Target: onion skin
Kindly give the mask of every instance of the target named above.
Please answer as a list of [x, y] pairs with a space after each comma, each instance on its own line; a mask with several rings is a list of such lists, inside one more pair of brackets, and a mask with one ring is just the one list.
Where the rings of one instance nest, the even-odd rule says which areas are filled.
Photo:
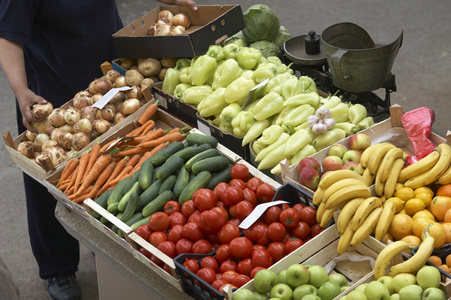
[[49, 124], [55, 127], [59, 127], [65, 124], [66, 124], [65, 118], [64, 117], [66, 110], [62, 108], [55, 108], [49, 116], [48, 118], [49, 120]]
[[167, 36], [172, 35], [172, 30], [170, 25], [166, 24], [161, 24], [161, 25], [157, 27], [155, 31], [154, 36]]
[[90, 120], [86, 118], [82, 118], [84, 119], [80, 119], [77, 123], [75, 123], [73, 127], [75, 133], [80, 132], [82, 132], [88, 135], [92, 133], [92, 124]]
[[28, 158], [34, 158], [35, 149], [32, 141], [24, 141], [20, 143], [19, 144], [17, 147], [17, 151]]
[[80, 119], [88, 119], [91, 123], [95, 120], [97, 112], [100, 109], [90, 106], [86, 107], [84, 107], [84, 108], [80, 110]]
[[119, 77], [115, 80], [114, 85], [116, 88], [121, 87], [127, 86], [125, 79], [125, 76], [121, 76]]
[[50, 158], [51, 161], [53, 165], [53, 167], [55, 167], [67, 159], [67, 155], [65, 150], [62, 148], [58, 146], [52, 146], [47, 149], [35, 158], [40, 165], [40, 161], [44, 161], [46, 157]]
[[53, 110], [53, 106], [50, 102], [46, 102], [48, 103], [42, 104], [37, 103], [32, 106], [32, 115], [37, 119], [42, 119], [46, 118], [50, 115]]
[[73, 106], [79, 110], [87, 106], [89, 106], [93, 104], [91, 96], [93, 95], [90, 92], [86, 91], [80, 91], [74, 96], [73, 101]]
[[75, 133], [74, 132], [73, 125], [69, 124], [65, 124], [65, 125], [59, 127], [59, 129], [63, 132]]
[[113, 124], [117, 124], [118, 123], [126, 118], [126, 115], [121, 112], [117, 112], [113, 118]]
[[143, 95], [143, 93], [141, 87], [137, 86], [132, 86], [131, 89], [126, 92], [125, 97], [126, 99], [135, 98], [140, 99]]
[[135, 98], [130, 98], [132, 99], [128, 99], [123, 102], [121, 108], [121, 112], [127, 115], [131, 114], [135, 112], [139, 109], [141, 105], [139, 100]]
[[35, 137], [36, 139], [37, 134], [28, 130], [27, 129], [25, 135], [29, 141], [34, 141]]
[[79, 121], [80, 119], [80, 110], [74, 107], [70, 107], [66, 109], [64, 116], [64, 118], [67, 124], [71, 124], [72, 125]]
[[107, 79], [105, 78], [99, 78], [101, 79], [96, 79], [92, 81], [89, 85], [88, 89], [92, 94], [96, 94], [99, 93], [104, 94], [108, 92], [113, 86], [113, 83]]
[[111, 126], [111, 124], [109, 121], [105, 120], [95, 120], [93, 123], [93, 128], [97, 133], [101, 134], [109, 130]]
[[42, 133], [47, 131], [48, 127], [52, 125], [49, 124], [49, 119], [47, 118], [45, 118], [37, 122], [32, 122], [31, 125], [34, 128], [39, 132], [37, 133]]
[[74, 134], [72, 140], [72, 146], [74, 149], [79, 151], [80, 150], [87, 146], [90, 142], [89, 136], [86, 134], [82, 132], [78, 132]]
[[188, 28], [190, 25], [190, 20], [186, 15], [182, 13], [177, 13], [179, 14], [174, 15], [171, 20], [174, 27], [180, 25], [186, 28]]
[[63, 149], [67, 151], [71, 150], [72, 146], [72, 144], [73, 134], [69, 132], [64, 132], [60, 134], [58, 138], [58, 142]]
[[93, 104], [100, 100], [103, 96], [102, 94], [98, 93], [96, 94], [95, 94], [91, 97], [92, 101], [92, 105]]
[[42, 147], [42, 151], [44, 151], [53, 146], [59, 146], [58, 142], [56, 140], [50, 139], [43, 143]]
[[106, 104], [101, 111], [101, 116], [104, 120], [111, 121], [113, 118], [116, 112], [116, 110], [114, 104]]
[[33, 144], [35, 151], [40, 152], [42, 152], [42, 146], [46, 141], [50, 140], [50, 136], [44, 133], [39, 133], [41, 134], [38, 134], [33, 142]]
[[166, 18], [168, 19], [172, 19], [173, 15], [173, 13], [171, 11], [167, 10], [163, 10], [161, 11], [160, 11], [158, 15], [158, 19]]
[[112, 82], [115, 82], [116, 79], [122, 75], [117, 71], [115, 70], [110, 70], [105, 74], [104, 78]]
[[50, 136], [50, 139], [57, 141], [58, 141], [59, 136], [63, 131], [59, 128], [55, 128], [52, 132]]

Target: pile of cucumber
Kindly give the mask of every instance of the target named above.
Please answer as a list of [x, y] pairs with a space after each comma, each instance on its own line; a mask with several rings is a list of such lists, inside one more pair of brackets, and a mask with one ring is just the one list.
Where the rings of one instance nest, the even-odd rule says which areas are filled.
[[[147, 223], [152, 214], [163, 209], [164, 205], [170, 200], [176, 200], [182, 205], [191, 198], [195, 191], [202, 188], [214, 189], [219, 182], [227, 182], [231, 180], [230, 170], [234, 163], [224, 156], [216, 148], [218, 144], [217, 138], [198, 133], [190, 133], [183, 142], [174, 142], [156, 153], [142, 164], [141, 168], [130, 177], [122, 179], [112, 190], [108, 190], [95, 201], [133, 229]], [[92, 215], [108, 226], [122, 237], [124, 235], [118, 228], [110, 223], [96, 212], [92, 210]]]

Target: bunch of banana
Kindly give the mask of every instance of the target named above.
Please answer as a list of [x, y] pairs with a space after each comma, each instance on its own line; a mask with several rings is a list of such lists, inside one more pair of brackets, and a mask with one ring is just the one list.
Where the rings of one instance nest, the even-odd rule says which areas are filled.
[[411, 247], [407, 242], [399, 240], [401, 241], [396, 241], [386, 246], [379, 254], [376, 259], [374, 266], [374, 276], [377, 281], [381, 277], [386, 275], [386, 270], [390, 262], [396, 255], [401, 254], [401, 252], [409, 250]]

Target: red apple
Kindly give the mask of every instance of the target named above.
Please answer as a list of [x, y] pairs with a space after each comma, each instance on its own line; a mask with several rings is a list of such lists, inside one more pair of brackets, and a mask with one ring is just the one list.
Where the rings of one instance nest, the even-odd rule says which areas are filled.
[[297, 169], [299, 173], [304, 167], [308, 166], [312, 167], [318, 171], [320, 174], [321, 170], [321, 166], [319, 162], [315, 159], [311, 157], [307, 157], [298, 162]]
[[360, 162], [361, 152], [356, 150], [347, 150], [349, 151], [345, 152], [342, 158], [343, 163], [345, 164], [348, 162], [352, 161], [356, 162]]
[[362, 151], [369, 147], [371, 144], [371, 138], [367, 135], [363, 133], [358, 133], [356, 134], [351, 136], [349, 140], [349, 149], [353, 150], [357, 150]]
[[312, 190], [316, 190], [317, 187], [320, 179], [320, 174], [316, 168], [309, 166], [305, 166], [307, 167], [302, 168], [299, 174], [299, 183], [307, 187]]
[[324, 173], [325, 172], [330, 171], [334, 171], [340, 169], [342, 169], [344, 163], [340, 157], [334, 155], [330, 155], [324, 158], [322, 164]]
[[354, 161], [350, 161], [348, 162], [343, 165], [343, 169], [347, 169], [352, 170], [356, 172], [357, 172], [359, 163]]
[[338, 156], [339, 158], [343, 158], [342, 157], [347, 150], [348, 152], [348, 148], [345, 145], [341, 144], [333, 144], [329, 149], [328, 154], [329, 156], [333, 155], [334, 156]]

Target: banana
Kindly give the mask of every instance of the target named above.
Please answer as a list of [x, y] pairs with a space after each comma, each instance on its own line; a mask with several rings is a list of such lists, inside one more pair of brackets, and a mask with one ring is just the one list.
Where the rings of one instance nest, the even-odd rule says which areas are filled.
[[391, 201], [388, 201], [383, 205], [381, 214], [378, 221], [375, 231], [375, 238], [380, 241], [383, 237], [388, 231], [396, 211], [396, 207], [395, 203]]
[[342, 234], [350, 221], [354, 214], [357, 209], [365, 199], [366, 198], [354, 198], [345, 204], [340, 213], [337, 220], [336, 225], [339, 233]]
[[403, 158], [403, 153], [402, 149], [401, 149], [397, 147], [394, 148], [389, 150], [385, 156], [384, 157], [380, 167], [378, 173], [381, 172], [381, 174], [380, 178], [381, 182], [385, 182], [387, 179], [391, 171], [394, 161], [399, 158]]
[[366, 198], [371, 196], [371, 190], [367, 187], [363, 185], [354, 185], [356, 186], [351, 186], [345, 187], [339, 190], [330, 196], [327, 202], [326, 203], [326, 209], [329, 209], [335, 206], [337, 206], [343, 202], [346, 202], [352, 199], [357, 197], [361, 197]]
[[315, 190], [313, 197], [312, 198], [312, 203], [315, 205], [319, 205], [321, 203], [323, 195], [325, 191], [326, 190], [319, 187]]
[[378, 207], [374, 209], [371, 212], [362, 224], [355, 232], [352, 238], [350, 245], [354, 247], [360, 245], [375, 229], [377, 225], [378, 221], [379, 218], [382, 211], [382, 207]]
[[413, 189], [414, 189], [421, 187], [426, 185], [424, 184], [427, 180], [428, 175], [429, 176], [428, 172], [424, 172], [411, 178], [407, 180], [404, 184], [405, 187], [409, 187]]
[[382, 196], [384, 192], [384, 188], [385, 184], [381, 179], [381, 175], [382, 173], [379, 168], [377, 172], [375, 177], [374, 178], [374, 186], [375, 192], [377, 196]]
[[319, 223], [322, 228], [326, 228], [330, 221], [332, 221], [334, 213], [338, 210], [342, 208], [346, 204], [344, 201], [343, 203], [330, 209], [326, 209], [322, 215]]
[[363, 180], [362, 176], [355, 171], [346, 169], [342, 169], [334, 171], [333, 171], [326, 174], [326, 175], [322, 176], [320, 182], [318, 183], [318, 187], [325, 189], [332, 185], [334, 183], [342, 179], [348, 178], [352, 178]]
[[322, 199], [322, 201], [327, 203], [327, 201], [332, 194], [343, 188], [350, 186], [361, 185], [367, 187], [361, 180], [353, 178], [346, 178], [336, 182], [327, 188], [324, 193]]
[[388, 244], [379, 254], [376, 259], [374, 266], [374, 276], [376, 281], [381, 277], [386, 275], [386, 271], [389, 263], [394, 257], [402, 252], [411, 249], [408, 243], [404, 241], [395, 241], [395, 242]]
[[368, 186], [372, 185], [375, 178], [375, 175], [371, 174], [368, 168], [365, 168], [364, 172], [363, 172], [362, 176], [364, 180], [366, 185]]
[[316, 220], [319, 224], [320, 223], [323, 215], [326, 210], [326, 209], [325, 205], [326, 206], [324, 202], [321, 202], [318, 207], [316, 213]]
[[388, 142], [384, 142], [380, 143], [374, 144], [365, 149], [362, 153], [360, 160], [360, 164], [361, 164], [363, 168], [367, 168], [369, 160], [375, 150], [380, 147], [387, 143]]
[[359, 163], [357, 168], [357, 172], [361, 175], [362, 175], [365, 169], [362, 165], [363, 164]]
[[368, 196], [361, 204], [357, 209], [352, 219], [353, 223], [353, 230], [355, 231], [360, 227], [371, 212], [374, 209], [382, 206], [381, 198], [377, 197]]
[[446, 171], [441, 175], [437, 181], [439, 184], [443, 185], [450, 184], [451, 182], [451, 164]]
[[395, 276], [401, 273], [410, 273], [415, 274], [419, 269], [423, 267], [432, 253], [434, 249], [435, 240], [432, 236], [428, 235], [429, 236], [425, 237], [417, 250], [417, 252], [408, 259], [398, 264], [391, 266], [390, 271], [390, 275]]
[[448, 144], [444, 143], [442, 143], [437, 146], [436, 150], [440, 153], [440, 156], [437, 162], [428, 172], [428, 176], [424, 184], [425, 186], [433, 183], [438, 179], [440, 178], [443, 173], [447, 170], [451, 163], [451, 148]]
[[401, 182], [407, 181], [409, 179], [420, 174], [424, 173], [433, 167], [437, 162], [440, 156], [439, 152], [435, 150], [429, 154], [415, 163], [410, 165], [405, 168], [400, 172], [398, 181]]
[[384, 195], [386, 199], [392, 197], [395, 191], [399, 176], [405, 163], [403, 159], [397, 158], [394, 163], [391, 170], [389, 176], [388, 176], [384, 186]]
[[337, 247], [337, 253], [339, 254], [343, 254], [347, 249], [350, 245], [350, 243], [354, 234], [354, 230], [352, 230], [352, 226], [351, 221], [350, 224], [347, 225], [346, 228], [343, 233], [339, 238], [338, 244]]
[[368, 166], [367, 166], [369, 169], [371, 174], [376, 174], [377, 170], [379, 167], [382, 160], [386, 154], [390, 149], [395, 148], [395, 146], [394, 145], [390, 143], [386, 143], [375, 150], [372, 154], [368, 162]]

